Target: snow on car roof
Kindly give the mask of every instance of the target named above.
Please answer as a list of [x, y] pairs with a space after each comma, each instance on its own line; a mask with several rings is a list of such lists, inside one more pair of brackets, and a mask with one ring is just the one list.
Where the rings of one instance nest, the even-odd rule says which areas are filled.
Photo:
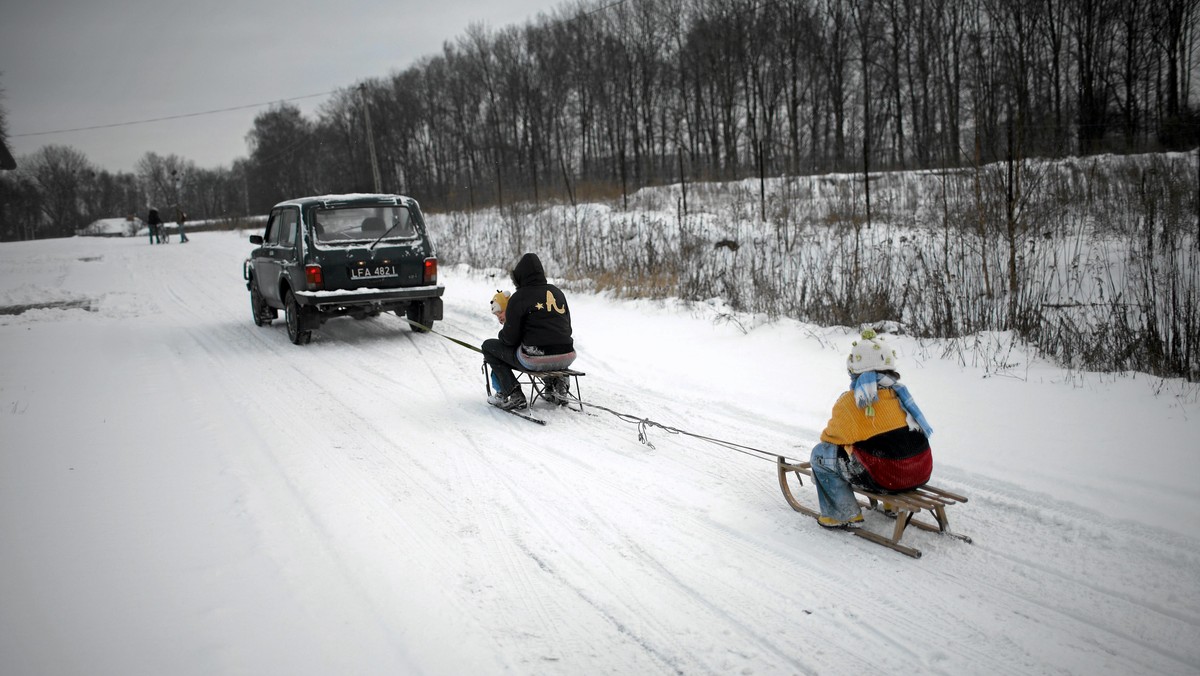
[[397, 194], [373, 193], [348, 193], [344, 194], [331, 194], [296, 198], [280, 202], [275, 206], [288, 205], [297, 205], [328, 202], [350, 202], [371, 201], [375, 200], [403, 202], [416, 201], [409, 197]]

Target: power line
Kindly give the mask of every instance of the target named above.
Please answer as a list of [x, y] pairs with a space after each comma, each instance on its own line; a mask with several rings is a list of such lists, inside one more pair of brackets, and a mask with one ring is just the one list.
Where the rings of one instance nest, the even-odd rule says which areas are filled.
[[333, 90], [324, 92], [233, 107], [169, 116], [148, 119], [107, 124], [65, 129], [19, 134], [14, 134], [9, 138], [29, 137], [81, 131], [112, 128], [125, 126], [129, 126], [215, 114], [260, 107], [277, 103], [288, 102], [332, 94], [338, 90]]
[[589, 16], [619, 5], [624, 4], [627, 0], [617, 0], [608, 4], [580, 14], [578, 18]]
[[[114, 128], [196, 117], [255, 108], [276, 103], [287, 102], [329, 95], [334, 93], [338, 90], [331, 90], [325, 92], [225, 108], [161, 117], [98, 125], [16, 134], [11, 134], [8, 138], [23, 138], [84, 131]], [[581, 14], [576, 19], [586, 17], [623, 4], [628, 0], [614, 0], [614, 1]]]

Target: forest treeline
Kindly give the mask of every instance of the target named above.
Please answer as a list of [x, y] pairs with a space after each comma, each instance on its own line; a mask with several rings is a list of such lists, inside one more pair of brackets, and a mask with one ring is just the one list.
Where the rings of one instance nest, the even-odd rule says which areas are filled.
[[528, 23], [491, 30], [477, 25], [404, 70], [337, 91], [310, 120], [292, 105], [279, 104], [259, 114], [247, 135], [249, 155], [216, 170], [199, 168], [185, 158], [146, 153], [134, 173], [108, 173], [68, 146], [48, 146], [22, 159], [19, 171], [0, 174], [0, 239], [68, 235], [92, 220], [181, 203], [194, 218], [227, 218], [262, 213], [278, 200], [304, 194], [380, 190], [414, 195], [431, 210], [624, 198], [640, 187], [663, 183], [881, 170], [979, 166], [1003, 159], [1156, 151], [1195, 147], [1198, 115], [1189, 103], [1194, 83], [1199, 0], [620, 0], [566, 3]]

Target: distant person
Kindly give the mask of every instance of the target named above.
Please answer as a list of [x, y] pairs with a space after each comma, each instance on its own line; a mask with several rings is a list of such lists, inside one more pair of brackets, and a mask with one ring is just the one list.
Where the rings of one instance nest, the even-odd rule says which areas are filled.
[[181, 208], [177, 208], [176, 213], [176, 218], [177, 228], [180, 239], [180, 243], [185, 243], [189, 241], [186, 235], [185, 228], [185, 224], [187, 217], [186, 213]]
[[[527, 407], [527, 401], [512, 370], [516, 368], [532, 371], [549, 371], [568, 368], [575, 360], [569, 308], [564, 294], [559, 288], [547, 282], [541, 261], [535, 253], [525, 253], [510, 273], [515, 290], [507, 299], [501, 291], [493, 299], [493, 312], [503, 324], [497, 338], [486, 340], [481, 346], [485, 363], [492, 369], [494, 394], [487, 399], [490, 404], [508, 410]], [[546, 399], [554, 403], [565, 401], [568, 384], [565, 378], [546, 378]]]
[[148, 213], [147, 224], [151, 244], [161, 243], [161, 233], [162, 221], [156, 208], [151, 207]]
[[827, 528], [857, 528], [864, 520], [852, 486], [883, 493], [904, 491], [926, 484], [932, 472], [932, 456], [928, 439], [933, 430], [896, 372], [897, 354], [873, 330], [867, 329], [853, 345], [847, 363], [851, 384], [835, 403], [831, 418], [811, 454], [811, 471], [817, 490], [821, 515], [817, 522]]

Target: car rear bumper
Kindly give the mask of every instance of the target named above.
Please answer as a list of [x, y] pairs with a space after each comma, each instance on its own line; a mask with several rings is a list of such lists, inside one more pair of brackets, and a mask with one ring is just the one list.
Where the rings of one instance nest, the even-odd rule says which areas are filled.
[[382, 289], [378, 288], [364, 288], [352, 290], [322, 291], [294, 291], [296, 302], [302, 306], [314, 307], [321, 311], [335, 310], [339, 308], [365, 307], [389, 309], [393, 306], [401, 306], [416, 302], [433, 299], [440, 299], [446, 287], [439, 285]]

